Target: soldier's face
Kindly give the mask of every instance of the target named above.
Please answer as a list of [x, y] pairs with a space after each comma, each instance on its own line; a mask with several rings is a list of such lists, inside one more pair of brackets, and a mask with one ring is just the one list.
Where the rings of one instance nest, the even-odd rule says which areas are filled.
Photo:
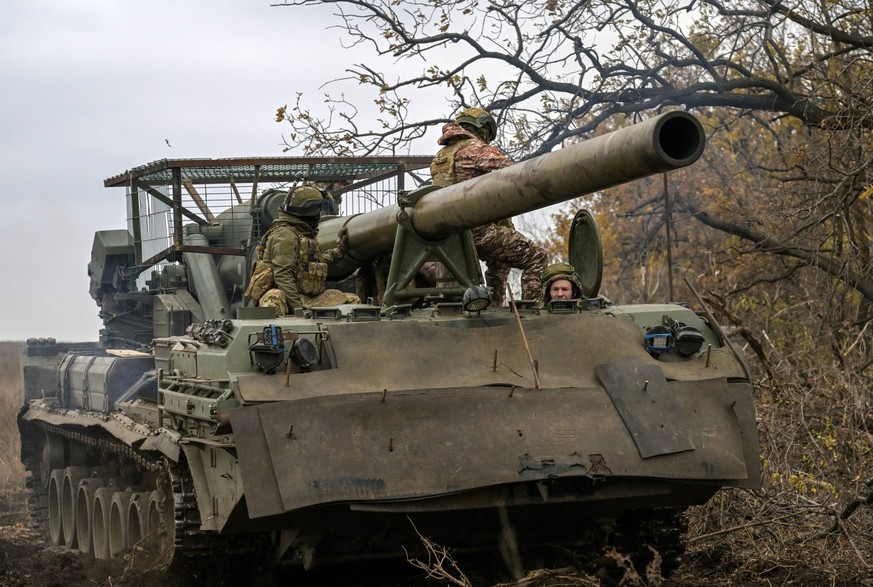
[[569, 280], [563, 279], [553, 281], [550, 287], [550, 298], [553, 300], [567, 300], [572, 299], [573, 290], [572, 289], [572, 284]]

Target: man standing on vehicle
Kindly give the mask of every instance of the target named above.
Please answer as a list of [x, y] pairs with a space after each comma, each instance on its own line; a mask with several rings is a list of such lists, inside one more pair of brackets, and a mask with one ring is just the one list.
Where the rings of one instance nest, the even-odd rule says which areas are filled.
[[[432, 160], [431, 167], [433, 186], [448, 186], [510, 165], [514, 162], [496, 148], [488, 144], [497, 136], [497, 125], [491, 114], [480, 108], [469, 108], [459, 113], [454, 122], [444, 125], [438, 143], [444, 146]], [[485, 276], [487, 284], [493, 291], [494, 306], [503, 306], [508, 276], [511, 268], [522, 269], [521, 286], [523, 299], [535, 300], [540, 297], [541, 278], [547, 259], [545, 251], [515, 229], [509, 218], [498, 223], [493, 223], [472, 229], [472, 237], [479, 258], [486, 262], [487, 268]]]
[[321, 254], [316, 237], [324, 200], [322, 192], [313, 186], [300, 186], [290, 190], [283, 202], [277, 218], [262, 239], [258, 247], [258, 257], [246, 295], [250, 297], [261, 307], [275, 307], [278, 315], [293, 313], [295, 308], [306, 308], [359, 302], [357, 296], [334, 289], [324, 289], [329, 266], [344, 256], [348, 247], [348, 239], [344, 232], [340, 231], [336, 248]]

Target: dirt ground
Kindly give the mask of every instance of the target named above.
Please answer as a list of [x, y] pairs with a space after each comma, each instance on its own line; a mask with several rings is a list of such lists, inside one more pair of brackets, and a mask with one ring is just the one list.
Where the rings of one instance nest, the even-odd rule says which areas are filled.
[[[169, 573], [154, 571], [143, 573], [129, 568], [126, 561], [111, 562], [99, 561], [84, 555], [44, 546], [36, 532], [31, 528], [26, 510], [26, 493], [0, 496], [0, 587], [107, 587], [174, 586], [189, 585], [190, 581], [176, 581]], [[642, 577], [626, 576], [623, 585], [645, 587], [700, 587], [712, 585], [740, 585], [747, 587], [786, 585], [812, 586], [839, 585], [846, 587], [873, 585], [873, 575], [868, 582], [835, 582], [815, 571], [815, 561], [798, 561], [792, 568], [772, 569], [764, 580], [735, 583], [725, 577], [729, 567], [740, 562], [724, 560], [718, 553], [690, 550], [674, 577], [667, 581]], [[420, 587], [452, 584], [447, 580], [428, 579], [423, 572], [404, 562], [402, 567], [371, 567], [341, 574], [304, 576], [291, 573], [275, 578], [265, 578], [257, 583], [263, 587], [270, 585], [371, 587]], [[523, 580], [513, 583], [499, 583], [500, 587], [543, 587], [576, 586], [599, 587], [601, 581], [574, 568], [531, 571]], [[256, 584], [256, 579], [225, 581], [214, 579], [195, 583], [209, 586]], [[472, 586], [494, 585], [494, 582], [481, 582], [468, 572]]]
[[166, 585], [161, 577], [152, 577], [156, 582], [143, 582], [147, 577], [141, 574], [125, 573], [125, 563], [109, 563], [95, 560], [79, 554], [45, 547], [36, 532], [31, 528], [26, 510], [26, 494], [18, 493], [0, 497], [0, 587], [81, 587], [137, 585]]

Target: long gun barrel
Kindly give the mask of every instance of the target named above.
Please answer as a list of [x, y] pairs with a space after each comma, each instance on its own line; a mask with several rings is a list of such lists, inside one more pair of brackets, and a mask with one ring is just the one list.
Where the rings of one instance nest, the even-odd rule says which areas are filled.
[[392, 253], [399, 214], [407, 214], [416, 233], [425, 239], [438, 240], [452, 234], [542, 208], [627, 182], [690, 165], [700, 157], [705, 147], [705, 135], [701, 124], [694, 116], [681, 110], [657, 116], [635, 125], [614, 131], [511, 166], [494, 172], [427, 193], [408, 207], [401, 196], [399, 205], [357, 215], [326, 220], [320, 225], [319, 240], [323, 249], [335, 246], [337, 232], [343, 227], [348, 229], [349, 253], [331, 272], [334, 276], [348, 274], [358, 265]]

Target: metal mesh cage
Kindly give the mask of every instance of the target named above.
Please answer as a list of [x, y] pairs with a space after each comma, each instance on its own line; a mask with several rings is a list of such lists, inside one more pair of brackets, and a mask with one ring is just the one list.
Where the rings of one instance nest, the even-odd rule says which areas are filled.
[[[184, 159], [155, 161], [104, 180], [106, 187], [127, 187], [128, 228], [135, 244], [138, 265], [146, 266], [171, 258], [173, 251], [194, 250], [184, 242], [183, 226], [192, 223], [207, 227], [240, 215], [251, 217], [254, 204], [268, 189], [286, 190], [305, 181], [331, 193], [338, 206], [339, 215], [357, 214], [396, 203], [398, 193], [421, 185], [429, 180], [430, 156], [406, 157], [322, 158]], [[252, 235], [230, 232], [210, 241], [209, 246], [216, 252], [244, 251]]]

